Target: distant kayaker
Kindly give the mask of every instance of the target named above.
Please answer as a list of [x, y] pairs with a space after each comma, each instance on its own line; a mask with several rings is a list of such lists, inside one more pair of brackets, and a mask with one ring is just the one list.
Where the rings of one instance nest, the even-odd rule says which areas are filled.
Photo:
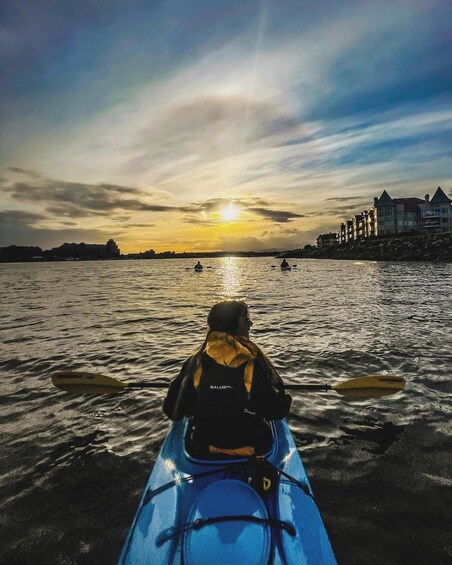
[[291, 403], [291, 396], [285, 392], [283, 381], [268, 358], [249, 338], [249, 331], [252, 325], [247, 304], [240, 301], [225, 301], [214, 305], [208, 315], [208, 332], [205, 340], [197, 352], [186, 360], [177, 378], [171, 382], [163, 407], [164, 412], [171, 420], [176, 421], [188, 416], [192, 418], [187, 447], [194, 456], [205, 457], [226, 454], [246, 456], [265, 453], [272, 444], [271, 430], [268, 420], [281, 420], [288, 414]]
[[198, 261], [194, 268], [196, 270], [203, 270], [203, 266], [200, 261]]
[[280, 266], [282, 269], [286, 269], [290, 267], [289, 264], [285, 258], [284, 258]]

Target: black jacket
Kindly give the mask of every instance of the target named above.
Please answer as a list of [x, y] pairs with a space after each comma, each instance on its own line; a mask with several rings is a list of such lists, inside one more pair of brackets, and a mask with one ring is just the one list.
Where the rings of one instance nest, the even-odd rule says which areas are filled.
[[[163, 407], [164, 412], [171, 420], [176, 421], [186, 416], [192, 417], [192, 426], [189, 439], [193, 450], [203, 449], [208, 445], [227, 449], [250, 445], [259, 453], [265, 453], [271, 444], [271, 433], [267, 420], [284, 418], [288, 414], [291, 403], [291, 396], [285, 393], [282, 380], [270, 362], [259, 352], [254, 362], [253, 380], [249, 394], [246, 393], [243, 377], [245, 364], [234, 369], [220, 365], [203, 352], [190, 357], [185, 362], [178, 376], [171, 383]], [[193, 377], [197, 363], [197, 355], [200, 355], [202, 371], [200, 385], [196, 390], [193, 383]], [[221, 390], [209, 391], [209, 388], [233, 388], [222, 394]], [[218, 397], [228, 399], [225, 403], [218, 401]], [[236, 383], [235, 387], [229, 387], [228, 383]], [[211, 387], [208, 383], [216, 383]]]

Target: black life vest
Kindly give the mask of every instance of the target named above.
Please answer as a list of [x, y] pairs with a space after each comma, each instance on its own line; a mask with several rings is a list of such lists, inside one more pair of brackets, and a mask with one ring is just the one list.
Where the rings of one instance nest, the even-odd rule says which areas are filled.
[[200, 354], [200, 376], [195, 381], [196, 401], [193, 413], [193, 435], [201, 444], [205, 444], [211, 454], [219, 454], [224, 453], [229, 455], [250, 456], [256, 453], [265, 453], [271, 447], [272, 437], [270, 425], [257, 413], [250, 400], [250, 393], [252, 382], [253, 372], [249, 370], [249, 365], [246, 361], [237, 367], [228, 367], [218, 363], [205, 352]]
[[203, 351], [201, 355], [201, 365], [202, 371], [196, 391], [196, 407], [195, 411], [198, 416], [210, 419], [231, 420], [236, 421], [247, 415], [251, 416], [255, 415], [250, 406], [249, 395], [245, 386], [244, 376], [246, 363], [234, 368], [225, 366], [218, 363]]

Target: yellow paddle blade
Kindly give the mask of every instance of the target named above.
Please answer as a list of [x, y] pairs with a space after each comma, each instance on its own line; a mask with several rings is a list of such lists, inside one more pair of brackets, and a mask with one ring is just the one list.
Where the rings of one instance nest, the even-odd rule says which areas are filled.
[[351, 398], [361, 398], [380, 397], [394, 394], [404, 389], [406, 382], [402, 377], [389, 375], [371, 375], [349, 380], [342, 383], [333, 384], [331, 388], [342, 395]]
[[128, 383], [120, 381], [111, 377], [94, 373], [66, 371], [60, 371], [52, 374], [52, 383], [58, 388], [62, 390], [74, 393], [105, 394], [113, 394], [118, 393], [129, 385]]

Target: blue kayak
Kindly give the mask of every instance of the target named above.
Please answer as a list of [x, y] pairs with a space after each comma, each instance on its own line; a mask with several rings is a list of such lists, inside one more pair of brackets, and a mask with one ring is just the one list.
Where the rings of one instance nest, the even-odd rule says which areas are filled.
[[247, 473], [248, 458], [201, 460], [188, 454], [184, 441], [189, 424], [187, 419], [173, 424], [164, 442], [147, 484], [119, 559], [119, 564], [188, 565], [266, 565], [336, 564], [334, 554], [306, 474], [286, 420], [272, 422], [273, 443], [265, 458], [279, 472], [273, 489], [267, 493], [260, 493], [250, 485]]

